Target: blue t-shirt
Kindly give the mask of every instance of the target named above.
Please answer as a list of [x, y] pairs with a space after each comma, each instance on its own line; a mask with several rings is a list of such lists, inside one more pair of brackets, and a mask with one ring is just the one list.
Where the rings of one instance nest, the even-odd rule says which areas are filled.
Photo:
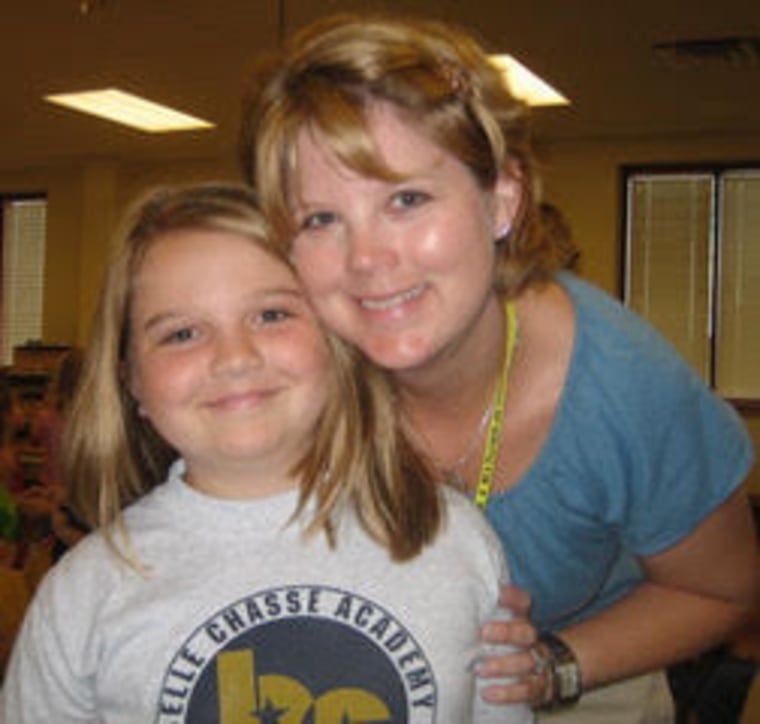
[[492, 495], [486, 514], [504, 543], [515, 583], [533, 595], [532, 617], [539, 628], [561, 628], [606, 607], [629, 592], [643, 577], [635, 557], [660, 553], [682, 540], [741, 484], [753, 462], [753, 446], [737, 414], [705, 386], [693, 370], [652, 327], [607, 294], [567, 273], [558, 279], [570, 295], [575, 309], [575, 342], [566, 382], [549, 435], [531, 468], [512, 489]]

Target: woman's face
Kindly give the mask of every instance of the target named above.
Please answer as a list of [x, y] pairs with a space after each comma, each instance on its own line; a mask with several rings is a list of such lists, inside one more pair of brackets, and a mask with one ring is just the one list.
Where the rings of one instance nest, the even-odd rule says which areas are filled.
[[319, 314], [334, 331], [359, 347], [379, 365], [398, 371], [420, 369], [451, 349], [475, 329], [489, 303], [493, 303], [494, 242], [503, 226], [511, 221], [519, 197], [516, 183], [504, 177], [490, 191], [480, 188], [470, 170], [453, 155], [432, 142], [422, 130], [407, 121], [388, 103], [377, 103], [370, 111], [370, 131], [381, 159], [404, 180], [390, 181], [365, 177], [341, 164], [314, 132], [304, 128], [296, 141], [297, 166], [291, 190], [298, 229], [293, 246], [293, 260]]

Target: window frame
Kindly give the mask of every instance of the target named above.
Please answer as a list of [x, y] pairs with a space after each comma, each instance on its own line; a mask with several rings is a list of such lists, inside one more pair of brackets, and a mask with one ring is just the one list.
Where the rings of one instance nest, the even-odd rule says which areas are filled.
[[[619, 299], [629, 307], [629, 287], [628, 289], [630, 252], [628, 245], [628, 232], [631, 219], [628, 203], [628, 186], [630, 178], [635, 175], [709, 175], [713, 177], [713, 203], [712, 227], [709, 231], [713, 241], [710, 261], [710, 276], [709, 323], [711, 332], [708, 341], [710, 360], [709, 386], [720, 395], [715, 386], [717, 346], [718, 300], [720, 285], [720, 228], [723, 203], [720, 194], [722, 176], [728, 172], [756, 170], [760, 174], [760, 158], [759, 160], [679, 162], [651, 162], [623, 164], [619, 167], [619, 196], [620, 210], [618, 282]], [[741, 412], [760, 414], [760, 394], [756, 397], [724, 397]]]
[[[3, 325], [5, 318], [4, 302], [5, 296], [5, 267], [4, 263], [5, 259], [5, 225], [6, 205], [13, 202], [34, 201], [45, 200], [47, 207], [47, 212], [49, 212], [49, 200], [48, 193], [43, 190], [38, 191], [10, 192], [0, 192], [0, 325]], [[43, 296], [43, 310], [44, 308], [45, 272], [43, 268], [42, 288]], [[0, 350], [4, 344], [0, 338]], [[4, 334], [6, 330], [2, 329], [0, 333]], [[44, 318], [41, 320], [44, 326]]]

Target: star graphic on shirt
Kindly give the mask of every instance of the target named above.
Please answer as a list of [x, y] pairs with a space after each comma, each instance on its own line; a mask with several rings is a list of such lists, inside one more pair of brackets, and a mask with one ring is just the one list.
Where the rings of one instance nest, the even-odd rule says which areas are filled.
[[287, 712], [287, 708], [278, 708], [274, 706], [270, 699], [267, 698], [264, 708], [255, 710], [252, 713], [258, 720], [262, 724], [279, 724], [281, 717]]

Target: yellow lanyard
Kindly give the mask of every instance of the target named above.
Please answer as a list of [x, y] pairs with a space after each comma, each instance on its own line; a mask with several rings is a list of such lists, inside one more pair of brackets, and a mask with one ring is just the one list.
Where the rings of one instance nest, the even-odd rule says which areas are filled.
[[478, 508], [485, 509], [491, 494], [498, 456], [505, 404], [508, 386], [509, 375], [517, 339], [518, 323], [514, 301], [509, 301], [505, 304], [507, 320], [507, 325], [504, 358], [499, 381], [494, 394], [493, 409], [485, 444], [474, 500]]

